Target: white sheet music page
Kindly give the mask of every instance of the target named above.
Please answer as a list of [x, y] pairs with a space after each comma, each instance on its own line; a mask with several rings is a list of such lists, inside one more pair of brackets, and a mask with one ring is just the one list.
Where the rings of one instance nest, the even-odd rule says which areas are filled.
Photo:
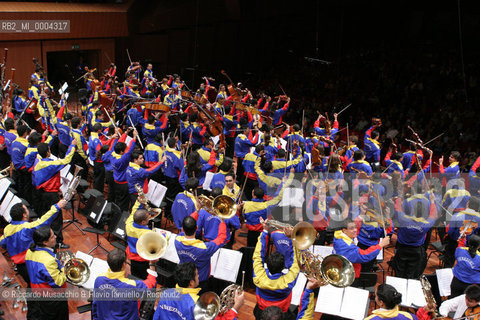
[[75, 255], [75, 257], [83, 260], [84, 261], [90, 266], [93, 260], [93, 256], [87, 254], [81, 251], [77, 251]]
[[88, 280], [82, 286], [87, 289], [92, 289], [94, 288], [94, 284], [96, 279], [100, 274], [108, 272], [109, 268], [108, 263], [104, 260], [96, 258], [94, 258], [90, 266], [90, 276]]
[[436, 272], [437, 279], [438, 283], [440, 296], [445, 297], [446, 297], [450, 296], [451, 292], [451, 290], [450, 286], [453, 279], [453, 272], [452, 268], [446, 268], [444, 269], [437, 269]]
[[148, 184], [148, 191], [146, 195], [147, 199], [151, 202], [153, 203], [153, 199], [156, 187], [157, 187], [158, 183], [153, 180], [150, 180]]
[[410, 306], [410, 304], [407, 304], [407, 279], [399, 278], [390, 276], [386, 276], [386, 283], [396, 288], [398, 292], [402, 294], [402, 300], [401, 305], [406, 306]]
[[301, 298], [303, 294], [305, 286], [307, 282], [307, 278], [306, 277], [303, 273], [299, 273], [298, 276], [297, 281], [293, 289], [292, 290], [292, 295], [291, 304], [296, 306], [300, 305]]
[[67, 175], [69, 172], [71, 165], [69, 164], [65, 165], [60, 171], [61, 178], [62, 177], [67, 177]]
[[340, 312], [340, 316], [345, 318], [357, 320], [361, 320], [365, 318], [367, 309], [367, 305], [369, 296], [368, 290], [361, 289], [352, 287], [346, 287], [344, 290], [343, 300]]
[[10, 211], [13, 206], [18, 203], [22, 203], [21, 199], [19, 197], [15, 196], [14, 196], [7, 207], [5, 211], [6, 218], [9, 223], [11, 220]]
[[211, 191], [212, 189], [210, 187], [211, 182], [214, 175], [214, 173], [209, 171], [207, 171], [206, 174], [203, 186], [203, 189], [206, 190]]
[[12, 182], [8, 179], [0, 179], [0, 199], [2, 198], [7, 191], [11, 183]]
[[166, 239], [168, 240], [168, 244], [167, 249], [165, 253], [161, 258], [177, 264], [180, 262], [175, 246], [175, 242], [176, 234], [172, 234]]
[[333, 253], [333, 247], [331, 246], [327, 246], [315, 245], [314, 248], [314, 253], [315, 255], [319, 255], [323, 258]]
[[4, 217], [7, 222], [9, 222], [11, 221], [10, 212], [6, 210], [14, 196], [14, 194], [10, 191], [8, 191], [5, 197], [0, 206], [0, 214]]
[[161, 184], [157, 183], [153, 196], [151, 201], [156, 207], [160, 207], [163, 200], [165, 196], [167, 189], [167, 187], [166, 187]]
[[215, 271], [219, 255], [220, 251], [220, 249], [213, 254], [210, 260], [211, 265], [210, 269], [211, 271], [211, 275], [214, 276], [215, 276]]
[[215, 276], [216, 278], [232, 282], [236, 282], [241, 262], [243, 254], [239, 251], [222, 248], [218, 251], [220, 251], [219, 257], [215, 271]]
[[316, 305], [315, 312], [319, 312], [328, 314], [333, 315], [339, 315], [340, 313], [342, 298], [343, 300], [344, 289], [335, 287], [329, 284], [330, 285], [322, 286], [320, 287]]
[[411, 305], [411, 306], [419, 308], [424, 306], [427, 304], [423, 292], [421, 284], [419, 280], [409, 279], [408, 278], [407, 285], [407, 305]]

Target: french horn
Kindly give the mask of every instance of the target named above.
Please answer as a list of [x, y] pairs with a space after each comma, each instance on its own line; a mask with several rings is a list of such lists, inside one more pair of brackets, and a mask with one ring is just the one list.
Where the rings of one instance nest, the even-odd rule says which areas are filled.
[[211, 320], [215, 319], [218, 314], [220, 310], [220, 298], [216, 293], [212, 292], [204, 292], [198, 299], [194, 307], [194, 320]]

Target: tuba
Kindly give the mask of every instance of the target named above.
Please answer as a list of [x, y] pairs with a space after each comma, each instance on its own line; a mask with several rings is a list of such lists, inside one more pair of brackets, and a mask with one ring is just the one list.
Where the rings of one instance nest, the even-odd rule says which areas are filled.
[[148, 260], [156, 260], [160, 258], [166, 251], [168, 244], [166, 238], [162, 235], [156, 232], [152, 231], [148, 231], [141, 235], [137, 242], [136, 247], [137, 252], [143, 259]]
[[228, 196], [224, 195], [220, 195], [212, 199], [212, 197], [208, 197], [204, 195], [198, 195], [197, 199], [203, 209], [207, 211], [210, 214], [218, 217], [225, 220], [229, 219], [236, 215], [237, 209], [236, 205], [235, 200]]
[[153, 208], [153, 209], [149, 206], [147, 197], [146, 196], [143, 191], [143, 189], [139, 184], [135, 184], [135, 188], [138, 194], [137, 200], [144, 206], [145, 210], [146, 210], [150, 213], [151, 217], [149, 219], [151, 220], [155, 218], [161, 213], [161, 209], [159, 208]]
[[72, 252], [68, 251], [61, 251], [57, 253], [57, 258], [61, 261], [64, 266], [65, 274], [68, 282], [75, 285], [81, 285], [89, 279], [90, 275], [90, 271], [88, 266], [84, 260], [75, 257]]
[[220, 309], [220, 298], [216, 293], [212, 292], [204, 292], [198, 299], [194, 307], [194, 320], [211, 320], [215, 319]]
[[333, 254], [329, 255], [324, 258], [313, 254], [311, 251], [307, 250], [314, 242], [316, 238], [316, 231], [310, 223], [306, 222], [299, 222], [295, 227], [292, 233], [292, 241], [297, 253], [297, 261], [301, 271], [305, 274], [307, 278], [314, 278], [318, 280], [321, 286], [329, 284], [338, 287], [346, 287], [351, 285], [355, 279], [355, 273], [353, 265], [350, 261], [341, 255]]

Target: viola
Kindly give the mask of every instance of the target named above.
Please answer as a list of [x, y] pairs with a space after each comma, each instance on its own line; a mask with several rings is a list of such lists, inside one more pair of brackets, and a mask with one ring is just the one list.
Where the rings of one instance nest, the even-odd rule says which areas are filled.
[[221, 70], [222, 75], [223, 75], [229, 80], [230, 84], [228, 84], [227, 89], [229, 93], [232, 97], [234, 101], [237, 101], [241, 99], [241, 97], [239, 93], [233, 83], [233, 82], [228, 75], [224, 70]]

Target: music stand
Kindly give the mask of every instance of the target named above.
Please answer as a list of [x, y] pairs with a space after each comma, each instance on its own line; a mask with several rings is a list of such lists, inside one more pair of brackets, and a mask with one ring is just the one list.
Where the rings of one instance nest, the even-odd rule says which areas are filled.
[[[64, 226], [63, 226], [62, 230], [65, 230], [68, 226], [72, 225], [76, 227], [84, 236], [85, 234], [85, 232], [78, 226], [83, 224], [75, 217], [74, 198], [72, 198], [69, 202], [71, 208], [69, 209], [65, 208], [68, 210], [71, 210], [71, 219], [62, 220], [64, 221], [62, 222], [67, 224]], [[78, 201], [77, 208], [77, 212], [78, 212], [80, 204], [80, 198], [78, 194], [77, 193]]]
[[[97, 198], [90, 212], [87, 216], [87, 220], [90, 224], [95, 226], [99, 224], [104, 213], [107, 203], [107, 201], [101, 198]], [[88, 254], [92, 253], [92, 252], [98, 248], [103, 249], [106, 253], [110, 252], [102, 246], [99, 239], [99, 235], [102, 235], [106, 232], [103, 230], [101, 230], [94, 227], [88, 227], [82, 230], [87, 232], [96, 234], [96, 246], [89, 251]]]

